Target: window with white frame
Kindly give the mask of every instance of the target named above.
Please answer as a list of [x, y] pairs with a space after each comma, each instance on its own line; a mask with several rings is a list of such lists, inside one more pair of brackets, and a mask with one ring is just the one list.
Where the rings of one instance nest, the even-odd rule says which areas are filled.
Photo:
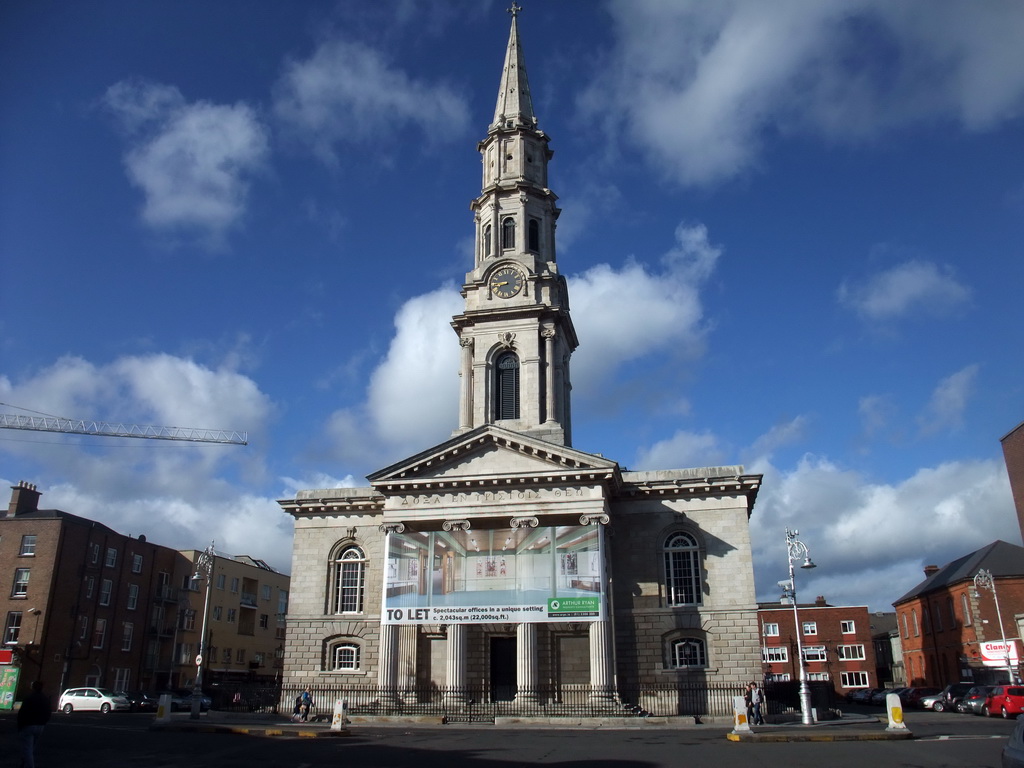
[[908, 623], [907, 614], [903, 612], [902, 618], [903, 628], [903, 632], [904, 638], [910, 638], [909, 631], [909, 627]]
[[127, 603], [126, 606], [128, 610], [134, 610], [137, 608], [139, 591], [139, 585], [135, 584], [129, 584], [128, 589]]
[[867, 672], [859, 671], [853, 671], [847, 672], [845, 671], [841, 673], [841, 686], [844, 688], [867, 688], [869, 682]]
[[332, 671], [355, 671], [359, 669], [360, 661], [360, 646], [352, 643], [341, 643], [333, 647], [331, 655]]
[[233, 623], [236, 621], [237, 609], [233, 608], [229, 608], [227, 612], [227, 623]]
[[222, 606], [213, 606], [212, 612], [212, 616], [214, 620], [220, 621], [222, 617]]
[[666, 593], [668, 605], [689, 605], [700, 604], [702, 597], [701, 568], [699, 547], [695, 538], [687, 532], [677, 532], [668, 537], [663, 547]]
[[850, 644], [848, 645], [839, 645], [837, 649], [839, 659], [844, 661], [861, 660], [865, 660], [865, 646], [862, 644]]
[[783, 663], [788, 662], [788, 648], [785, 646], [767, 646], [762, 648], [763, 661], [766, 663]]
[[90, 620], [88, 615], [79, 615], [79, 621], [78, 623], [79, 627], [78, 636], [79, 640], [84, 640], [88, 638]]
[[246, 655], [246, 649], [242, 648], [238, 648], [236, 652], [236, 663], [241, 664], [245, 663]]
[[7, 614], [3, 640], [3, 644], [17, 644], [19, 638], [22, 621], [22, 611], [9, 611]]
[[333, 583], [333, 613], [337, 614], [348, 613], [360, 613], [363, 609], [365, 569], [366, 565], [365, 557], [362, 550], [355, 546], [349, 546], [342, 551], [333, 563], [334, 574]]
[[803, 649], [804, 660], [808, 662], [823, 662], [827, 660], [826, 649], [823, 645], [819, 646], [805, 646]]
[[259, 619], [259, 626], [261, 629], [265, 629], [269, 628], [269, 614], [260, 614]]
[[114, 548], [107, 548], [104, 562], [104, 566], [112, 568], [116, 566], [117, 560], [117, 550]]
[[222, 651], [222, 663], [226, 664], [230, 664], [232, 659], [232, 648], [224, 648]]
[[93, 648], [101, 649], [104, 647], [107, 621], [105, 618], [97, 618], [95, 621], [93, 635]]
[[95, 586], [95, 577], [89, 576], [86, 580], [86, 590], [85, 597], [91, 600], [94, 594]]
[[141, 573], [143, 566], [143, 556], [139, 554], [132, 554], [132, 573]]
[[809, 681], [826, 681], [830, 680], [830, 675], [826, 672], [809, 672], [807, 675]]
[[132, 647], [134, 628], [134, 624], [131, 622], [124, 622], [123, 627], [121, 651], [130, 651]]
[[26, 597], [27, 595], [30, 576], [30, 568], [17, 568], [14, 572], [13, 582], [12, 586], [11, 597]]
[[177, 663], [183, 665], [192, 663], [193, 659], [193, 647], [191, 643], [179, 643], [177, 646], [175, 655], [177, 659]]
[[114, 691], [123, 691], [128, 690], [130, 686], [131, 672], [130, 668], [113, 668], [114, 678]]
[[222, 590], [225, 588], [226, 582], [226, 574], [221, 573], [217, 575], [216, 582], [216, 588]]
[[101, 586], [99, 598], [99, 604], [102, 606], [106, 606], [110, 604], [112, 589], [112, 581], [109, 579], [101, 579]]
[[707, 658], [705, 642], [699, 638], [684, 638], [673, 642], [671, 648], [671, 656], [672, 666], [678, 669], [707, 667]]
[[179, 629], [186, 631], [194, 631], [196, 623], [196, 611], [193, 609], [185, 609], [180, 612]]
[[766, 622], [763, 626], [763, 633], [765, 637], [775, 637], [779, 636], [780, 632], [778, 623], [770, 623]]
[[789, 672], [785, 673], [774, 673], [765, 675], [765, 680], [768, 682], [783, 682], [791, 680], [791, 676]]
[[917, 614], [916, 610], [912, 610], [912, 615], [914, 632], [914, 636], [920, 636], [920, 628]]
[[35, 556], [36, 543], [37, 539], [36, 535], [30, 534], [26, 534], [22, 536], [19, 552], [19, 556]]
[[970, 626], [972, 623], [972, 615], [970, 609], [968, 598], [966, 593], [962, 593], [961, 597], [963, 616], [963, 622], [964, 626]]
[[267, 601], [271, 600], [272, 594], [272, 589], [269, 583], [261, 586], [261, 596], [262, 600]]
[[90, 560], [91, 564], [97, 564], [99, 561], [100, 553], [100, 549], [99, 544], [95, 543], [89, 543], [89, 550]]
[[811, 635], [817, 635], [817, 625], [815, 621], [803, 621], [802, 624], [802, 632], [804, 636]]
[[239, 589], [240, 581], [238, 577], [232, 577], [230, 584], [230, 593], [238, 593]]
[[855, 620], [841, 620], [841, 632], [844, 634], [856, 634], [855, 624]]

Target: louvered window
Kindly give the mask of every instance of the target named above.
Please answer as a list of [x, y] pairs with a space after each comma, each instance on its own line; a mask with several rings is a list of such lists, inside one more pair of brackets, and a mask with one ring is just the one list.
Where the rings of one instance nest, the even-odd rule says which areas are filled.
[[502, 249], [515, 249], [515, 222], [513, 218], [509, 217], [502, 221], [501, 229]]
[[517, 356], [513, 353], [506, 353], [498, 359], [496, 367], [496, 419], [518, 419], [520, 414], [519, 401], [519, 362]]
[[528, 227], [528, 247], [530, 251], [539, 252], [540, 231], [539, 221], [535, 219], [530, 219]]

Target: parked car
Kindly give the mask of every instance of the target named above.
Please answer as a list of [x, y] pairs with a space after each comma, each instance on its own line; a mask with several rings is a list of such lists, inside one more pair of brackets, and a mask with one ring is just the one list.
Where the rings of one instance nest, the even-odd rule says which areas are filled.
[[933, 704], [932, 709], [937, 712], [946, 711], [957, 711], [957, 704], [969, 690], [973, 687], [971, 683], [954, 683], [946, 686], [940, 695], [940, 698]]
[[[918, 701], [918, 705], [921, 709], [938, 711], [942, 711], [945, 707], [943, 700], [943, 694], [940, 690], [940, 692], [921, 697]], [[937, 705], [939, 709], [935, 709]]]
[[1024, 768], [1024, 718], [1018, 717], [1015, 727], [1001, 753], [1001, 764], [1002, 768]]
[[977, 715], [981, 713], [983, 707], [991, 690], [991, 686], [973, 686], [965, 695], [957, 705], [958, 711]]
[[1024, 712], [1024, 687], [1000, 685], [992, 687], [982, 708], [981, 712], [983, 716], [1000, 715], [1005, 718], [1016, 717]]
[[131, 706], [128, 700], [123, 695], [107, 689], [90, 687], [68, 689], [63, 692], [59, 700], [58, 708], [66, 714], [71, 714], [74, 710], [85, 711], [98, 711], [106, 714], [112, 711], [124, 710], [129, 711]]
[[118, 694], [123, 696], [128, 699], [132, 711], [155, 711], [158, 704], [158, 698], [155, 693], [143, 691], [134, 691], [132, 692], [118, 692]]
[[885, 706], [887, 697], [887, 694], [895, 692], [899, 689], [890, 688], [886, 689], [881, 689], [871, 696], [870, 702], [875, 705]]
[[[190, 710], [192, 705], [192, 697], [193, 693], [191, 689], [179, 688], [181, 689], [172, 689], [171, 694], [182, 700], [184, 709]], [[212, 702], [211, 697], [202, 692], [200, 699], [200, 710], [205, 712], [210, 709]]]
[[906, 696], [906, 700], [907, 706], [914, 707], [921, 707], [921, 699], [927, 696], [937, 695], [941, 693], [941, 689], [934, 687], [915, 687], [908, 689]]
[[870, 703], [871, 697], [882, 689], [876, 688], [866, 688], [862, 689], [858, 689], [847, 695], [847, 700], [853, 703], [866, 704]]
[[189, 704], [182, 697], [180, 693], [170, 690], [163, 690], [156, 693], [157, 701], [165, 695], [170, 697], [170, 712], [181, 711], [188, 708]]

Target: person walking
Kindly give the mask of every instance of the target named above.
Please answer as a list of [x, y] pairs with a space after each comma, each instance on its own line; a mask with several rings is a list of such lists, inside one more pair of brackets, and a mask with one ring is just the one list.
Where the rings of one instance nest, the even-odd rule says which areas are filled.
[[31, 684], [31, 693], [23, 700], [17, 715], [17, 727], [21, 746], [22, 762], [22, 768], [35, 768], [34, 754], [35, 745], [51, 715], [53, 707], [50, 697], [43, 693], [41, 681], [37, 680]]
[[761, 711], [763, 700], [762, 694], [756, 682], [751, 682], [749, 688], [749, 705], [750, 713], [749, 722], [753, 725], [764, 725], [765, 723]]

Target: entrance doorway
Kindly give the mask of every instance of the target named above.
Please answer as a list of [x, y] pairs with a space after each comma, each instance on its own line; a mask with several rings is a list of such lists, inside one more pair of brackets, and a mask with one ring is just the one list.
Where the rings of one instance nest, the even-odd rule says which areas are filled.
[[495, 701], [510, 701], [515, 698], [516, 690], [516, 637], [492, 637], [490, 641], [490, 677], [491, 699]]

